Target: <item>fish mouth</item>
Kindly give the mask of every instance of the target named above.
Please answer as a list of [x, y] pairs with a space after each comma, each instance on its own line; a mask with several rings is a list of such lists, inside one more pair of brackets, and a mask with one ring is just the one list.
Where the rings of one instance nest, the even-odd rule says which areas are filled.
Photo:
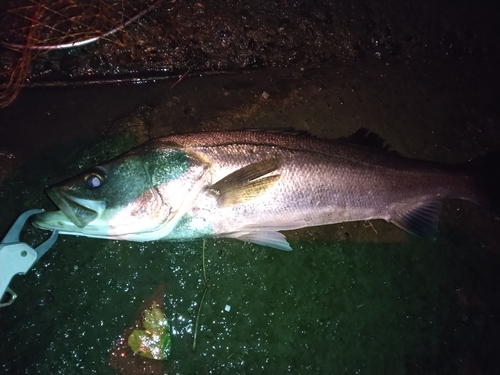
[[79, 228], [83, 228], [93, 221], [97, 219], [105, 207], [105, 202], [88, 199], [79, 198], [72, 196], [65, 192], [60, 190], [55, 187], [46, 189], [47, 195], [59, 209], [60, 211], [45, 212], [34, 216], [32, 220], [32, 224], [42, 229], [59, 230], [68, 229], [75, 226]]

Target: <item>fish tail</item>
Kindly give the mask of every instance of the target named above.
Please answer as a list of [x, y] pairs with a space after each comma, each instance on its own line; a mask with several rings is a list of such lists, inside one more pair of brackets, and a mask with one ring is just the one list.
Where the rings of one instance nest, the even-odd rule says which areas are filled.
[[500, 218], [500, 150], [494, 153], [480, 157], [464, 164], [464, 167], [467, 169], [474, 179], [477, 186], [478, 194], [477, 204], [482, 208], [492, 213], [495, 217]]

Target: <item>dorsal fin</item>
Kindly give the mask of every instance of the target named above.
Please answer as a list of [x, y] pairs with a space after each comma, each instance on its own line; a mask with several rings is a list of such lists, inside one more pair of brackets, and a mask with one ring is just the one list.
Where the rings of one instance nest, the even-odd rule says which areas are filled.
[[349, 136], [341, 139], [343, 139], [346, 141], [367, 147], [373, 148], [384, 151], [397, 154], [397, 152], [392, 149], [382, 137], [375, 133], [365, 128], [360, 128]]

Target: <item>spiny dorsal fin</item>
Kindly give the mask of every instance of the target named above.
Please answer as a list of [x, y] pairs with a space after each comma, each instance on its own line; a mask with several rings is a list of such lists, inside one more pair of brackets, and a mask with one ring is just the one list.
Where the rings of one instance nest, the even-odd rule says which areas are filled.
[[275, 157], [250, 164], [233, 172], [211, 186], [210, 189], [218, 198], [219, 204], [224, 206], [241, 203], [253, 199], [263, 193], [279, 179], [280, 175], [275, 175], [262, 178], [261, 177], [278, 169], [281, 165], [281, 161]]
[[365, 128], [360, 128], [349, 136], [345, 138], [340, 138], [349, 142], [361, 145], [368, 147], [377, 149], [397, 154], [397, 152], [392, 149], [381, 136]]
[[424, 238], [435, 239], [435, 235], [437, 231], [437, 226], [438, 218], [441, 207], [441, 202], [437, 201], [427, 201], [415, 206], [413, 206], [395, 213], [393, 218], [392, 216], [389, 221], [404, 230], [410, 233]]

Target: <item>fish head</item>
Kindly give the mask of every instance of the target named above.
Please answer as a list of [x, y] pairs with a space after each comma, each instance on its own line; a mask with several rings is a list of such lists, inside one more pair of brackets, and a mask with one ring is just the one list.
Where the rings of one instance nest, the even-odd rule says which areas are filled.
[[38, 214], [33, 217], [32, 224], [40, 229], [57, 230], [64, 234], [82, 235], [89, 237], [143, 241], [159, 239], [173, 229], [169, 223], [180, 215], [180, 208], [195, 185], [200, 185], [199, 180], [206, 168], [201, 161], [177, 147], [167, 146], [156, 147], [150, 145], [140, 147], [104, 164], [96, 166], [74, 177], [45, 189], [46, 193], [59, 210]]

